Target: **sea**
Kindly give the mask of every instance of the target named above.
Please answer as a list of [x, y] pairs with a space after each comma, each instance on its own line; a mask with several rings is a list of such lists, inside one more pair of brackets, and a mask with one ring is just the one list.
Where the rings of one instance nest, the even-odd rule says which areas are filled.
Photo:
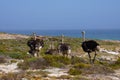
[[116, 40], [120, 41], [120, 29], [114, 29], [106, 30], [108, 29], [102, 30], [95, 29], [93, 30], [80, 30], [76, 29], [78, 30], [0, 30], [0, 32], [2, 32], [14, 34], [19, 34], [28, 35], [32, 35], [34, 33], [38, 34], [36, 35], [45, 36], [59, 36], [63, 35], [69, 37], [77, 38], [81, 38], [82, 36], [82, 31], [86, 32], [85, 33], [85, 37], [88, 39], [93, 39], [108, 40]]

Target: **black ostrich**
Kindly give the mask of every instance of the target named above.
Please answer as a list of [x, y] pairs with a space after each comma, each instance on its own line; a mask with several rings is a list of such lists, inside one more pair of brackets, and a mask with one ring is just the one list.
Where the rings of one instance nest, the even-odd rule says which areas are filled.
[[[83, 41], [81, 47], [82, 45], [82, 49], [86, 52], [87, 52], [90, 60], [90, 63], [94, 63], [97, 53], [96, 55], [96, 50], [97, 51], [99, 51], [99, 45], [96, 41], [92, 40], [87, 40], [89, 41]], [[91, 57], [90, 53], [94, 52], [95, 52], [95, 54], [93, 59], [92, 61]], [[83, 40], [85, 40], [85, 37], [83, 36], [84, 37]], [[83, 34], [85, 34], [84, 31]]]
[[[99, 45], [96, 41], [92, 40], [88, 40], [90, 41], [85, 41], [82, 43], [82, 47], [85, 52], [87, 52], [90, 60], [90, 63], [94, 63], [96, 55], [97, 55], [96, 52], [97, 51], [99, 50], [99, 46], [98, 48]], [[91, 54], [91, 52], [95, 52], [95, 54], [92, 62], [91, 58], [90, 52]]]
[[29, 53], [34, 56], [37, 57], [35, 56], [39, 56], [39, 54], [38, 54], [41, 49], [44, 45], [44, 43], [43, 39], [36, 39], [30, 38], [32, 39], [28, 40], [27, 44], [30, 48]]

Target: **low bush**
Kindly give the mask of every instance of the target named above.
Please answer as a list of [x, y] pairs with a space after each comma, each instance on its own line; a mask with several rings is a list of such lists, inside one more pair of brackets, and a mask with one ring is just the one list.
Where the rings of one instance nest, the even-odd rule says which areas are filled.
[[120, 57], [117, 61], [109, 65], [112, 69], [119, 69], [120, 67]]
[[92, 66], [89, 64], [82, 63], [78, 63], [74, 65], [74, 68], [80, 69], [89, 68]]
[[107, 74], [115, 72], [113, 70], [113, 69], [110, 68], [110, 67], [102, 65], [98, 64], [100, 65], [94, 64], [95, 65], [83, 63], [76, 63], [78, 64], [74, 64], [73, 69], [72, 67], [69, 71], [69, 74], [75, 75], [84, 74]]
[[62, 75], [56, 79], [61, 80], [74, 80], [70, 78], [73, 78], [69, 75]]
[[29, 65], [28, 62], [20, 62], [22, 63], [18, 63], [17, 65], [20, 69], [24, 70], [29, 69]]
[[25, 59], [25, 61], [18, 64], [19, 68], [24, 69], [24, 70], [29, 68], [32, 69], [39, 69], [48, 67], [52, 66], [50, 67], [67, 67], [65, 66], [71, 64], [71, 60], [69, 58], [61, 56], [57, 56], [49, 55], [44, 55], [43, 57], [39, 58], [32, 57], [32, 58]]
[[47, 67], [48, 65], [44, 59], [42, 58], [37, 58], [33, 57], [33, 58], [26, 59], [25, 61], [18, 64], [19, 68], [24, 69], [22, 70], [30, 69], [28, 68], [33, 69], [39, 69]]
[[31, 57], [25, 53], [7, 53], [9, 57], [10, 56], [11, 58], [18, 59], [23, 59]]
[[87, 63], [83, 58], [74, 56], [74, 57], [71, 58], [71, 64], [74, 64], [72, 65], [79, 63]]
[[0, 80], [22, 80], [23, 77], [24, 79], [25, 75], [24, 73], [9, 73], [7, 74], [2, 74], [4, 75], [0, 76]]
[[10, 53], [9, 55], [11, 58], [20, 59], [22, 55], [18, 53]]
[[6, 61], [5, 57], [4, 56], [0, 56], [0, 63], [5, 63]]
[[86, 70], [90, 68], [92, 66], [90, 64], [80, 63], [76, 63], [75, 65], [74, 63], [73, 69], [72, 67], [69, 71], [69, 74], [74, 75], [79, 75], [85, 72], [83, 71]]
[[82, 71], [80, 69], [72, 68], [71, 68], [68, 73], [71, 75], [78, 75], [82, 74]]
[[65, 67], [67, 65], [71, 64], [71, 60], [67, 57], [56, 55], [47, 55], [43, 56], [43, 57], [49, 65], [49, 66], [58, 67]]
[[[84, 77], [80, 75], [78, 76], [76, 76], [69, 80], [91, 80], [86, 77]], [[98, 79], [97, 78], [97, 80], [98, 80]]]

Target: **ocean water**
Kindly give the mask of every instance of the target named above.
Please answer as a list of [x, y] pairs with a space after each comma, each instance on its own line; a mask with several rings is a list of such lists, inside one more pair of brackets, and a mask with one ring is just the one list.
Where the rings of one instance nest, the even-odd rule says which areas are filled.
[[34, 32], [38, 35], [47, 36], [61, 36], [63, 34], [65, 36], [79, 38], [83, 37], [82, 36], [81, 32], [84, 31], [85, 31], [85, 37], [90, 39], [94, 39], [109, 40], [120, 40], [120, 30], [1, 30], [0, 32], [3, 32], [15, 34], [19, 34], [32, 35], [33, 31]]

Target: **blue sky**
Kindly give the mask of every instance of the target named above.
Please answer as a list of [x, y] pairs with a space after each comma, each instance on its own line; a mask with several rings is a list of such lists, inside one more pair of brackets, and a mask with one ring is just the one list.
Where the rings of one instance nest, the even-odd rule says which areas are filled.
[[0, 26], [1, 30], [7, 29], [9, 30], [16, 29], [20, 30], [36, 29], [120, 29], [120, 0], [0, 0]]

